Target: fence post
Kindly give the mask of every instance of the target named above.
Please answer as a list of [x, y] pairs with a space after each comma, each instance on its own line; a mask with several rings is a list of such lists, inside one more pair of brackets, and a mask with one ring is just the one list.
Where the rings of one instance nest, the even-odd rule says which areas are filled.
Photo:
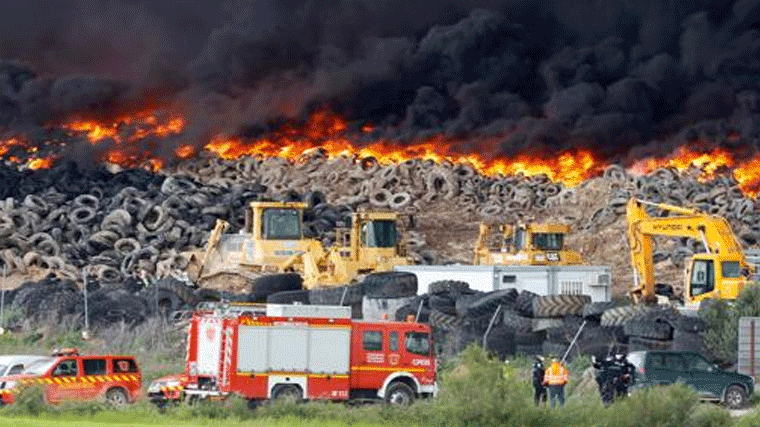
[[82, 269], [83, 281], [83, 285], [84, 307], [85, 325], [84, 330], [82, 334], [83, 339], [89, 339], [89, 321], [88, 298], [88, 288], [87, 269], [86, 267]]

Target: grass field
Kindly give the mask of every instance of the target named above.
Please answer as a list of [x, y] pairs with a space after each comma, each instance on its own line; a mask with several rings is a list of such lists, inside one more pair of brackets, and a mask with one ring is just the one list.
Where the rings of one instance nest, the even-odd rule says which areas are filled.
[[[131, 427], [178, 426], [187, 427], [219, 425], [219, 420], [207, 419], [200, 419], [192, 421], [180, 420], [174, 420], [170, 418], [151, 419], [151, 417], [136, 417], [130, 413], [125, 413], [120, 416], [116, 415], [90, 417], [74, 416], [22, 418], [18, 417], [0, 417], [0, 426], [29, 427], [95, 427], [118, 426]], [[384, 424], [356, 423], [349, 423], [337, 421], [313, 420], [291, 417], [277, 419], [265, 418], [253, 420], [240, 421], [224, 420], [224, 427], [231, 427], [244, 426], [251, 427], [332, 427], [376, 427]]]

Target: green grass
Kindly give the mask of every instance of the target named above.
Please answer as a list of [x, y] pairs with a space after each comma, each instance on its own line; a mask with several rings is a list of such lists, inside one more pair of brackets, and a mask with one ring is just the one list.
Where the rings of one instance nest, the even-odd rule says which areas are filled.
[[[605, 408], [601, 403], [593, 379], [582, 381], [581, 375], [589, 366], [589, 359], [578, 358], [568, 365], [572, 380], [567, 388], [567, 403], [562, 409], [534, 408], [530, 378], [531, 359], [523, 357], [515, 358], [506, 363], [490, 358], [480, 347], [472, 346], [445, 364], [439, 377], [440, 393], [436, 398], [419, 401], [407, 408], [388, 407], [380, 404], [351, 406], [340, 403], [268, 404], [251, 411], [243, 399], [233, 396], [222, 402], [202, 402], [192, 406], [184, 405], [168, 408], [162, 414], [145, 399], [123, 410], [115, 410], [99, 402], [68, 404], [52, 408], [40, 403], [40, 395], [29, 394], [20, 396], [17, 404], [0, 408], [0, 425], [29, 426], [99, 426], [104, 425], [147, 426], [347, 426], [370, 426], [393, 425], [429, 427], [483, 427], [497, 425], [523, 427], [656, 427], [719, 427], [760, 425], [760, 415], [753, 413], [734, 420], [722, 406], [699, 403], [695, 393], [685, 386], [660, 387], [636, 392], [631, 397]], [[145, 387], [151, 379], [166, 373], [180, 373], [184, 366], [184, 350], [160, 341], [148, 331], [138, 332], [104, 343], [96, 340], [77, 343], [83, 351], [105, 353], [110, 352], [131, 353], [137, 356], [143, 370]], [[62, 341], [75, 342], [77, 337], [63, 334], [50, 341], [38, 338], [32, 345], [25, 336], [0, 336], [0, 352], [38, 352]]]
[[[128, 412], [114, 415], [93, 417], [91, 418], [68, 416], [55, 417], [47, 416], [32, 418], [8, 417], [0, 417], [0, 426], [28, 427], [95, 427], [119, 425], [134, 427], [173, 426], [202, 426], [219, 425], [217, 420], [203, 419], [189, 421], [166, 418], [136, 417]], [[335, 421], [311, 420], [294, 417], [288, 417], [277, 419], [269, 418], [241, 421], [233, 421], [225, 420], [224, 427], [250, 426], [255, 427], [294, 427], [299, 426], [318, 427], [322, 426], [337, 427], [349, 426], [356, 427], [369, 427], [380, 426], [384, 424], [358, 423], [351, 423]]]

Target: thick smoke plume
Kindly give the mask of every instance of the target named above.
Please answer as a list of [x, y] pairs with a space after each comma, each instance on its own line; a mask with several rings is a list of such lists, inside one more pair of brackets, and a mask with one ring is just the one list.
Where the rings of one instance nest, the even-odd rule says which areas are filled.
[[219, 132], [248, 138], [262, 135], [287, 120], [304, 120], [312, 110], [327, 108], [358, 124], [370, 122], [377, 126], [374, 136], [408, 140], [440, 133], [453, 139], [499, 138], [498, 150], [485, 156], [512, 156], [522, 153], [554, 153], [573, 147], [588, 148], [606, 160], [630, 163], [641, 157], [672, 152], [677, 146], [703, 143], [735, 149], [750, 157], [757, 154], [760, 125], [758, 99], [760, 91], [760, 4], [756, 1], [593, 1], [585, 2], [513, 0], [507, 1], [447, 0], [429, 6], [397, 0], [321, 1], [209, 2], [79, 1], [54, 6], [42, 1], [8, 1], [0, 18], [0, 135], [24, 134], [34, 145], [49, 140], [56, 124], [74, 117], [102, 119], [154, 107], [182, 113], [188, 124], [182, 137], [151, 148], [171, 153], [178, 144], [202, 145]]

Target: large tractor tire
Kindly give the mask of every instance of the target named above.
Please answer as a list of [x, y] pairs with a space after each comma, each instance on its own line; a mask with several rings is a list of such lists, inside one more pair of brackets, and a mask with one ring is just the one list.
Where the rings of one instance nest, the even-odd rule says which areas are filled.
[[514, 308], [516, 298], [519, 295], [515, 289], [509, 288], [490, 292], [472, 302], [466, 309], [466, 315], [470, 317], [480, 317], [492, 313], [501, 305], [503, 309], [510, 309]]
[[269, 295], [280, 292], [287, 291], [301, 290], [303, 281], [299, 274], [293, 273], [281, 273], [262, 276], [253, 280], [251, 284], [251, 291], [250, 296], [253, 301], [258, 302], [264, 302]]
[[601, 315], [600, 324], [603, 326], [621, 326], [632, 318], [642, 314], [646, 311], [646, 307], [639, 305], [630, 305], [626, 306], [616, 307], [607, 310]]
[[412, 296], [416, 295], [418, 286], [417, 277], [413, 273], [393, 271], [389, 272], [373, 273], [366, 276], [362, 283], [364, 295], [370, 298], [398, 298]]
[[672, 335], [672, 328], [667, 323], [663, 322], [635, 319], [637, 320], [630, 320], [623, 325], [623, 330], [625, 334], [631, 337], [636, 337], [660, 340], [669, 340]]
[[438, 281], [434, 282], [429, 285], [428, 293], [433, 294], [446, 294], [450, 295], [456, 299], [460, 295], [469, 291], [470, 291], [470, 287], [468, 283], [461, 281], [447, 280], [442, 281]]
[[525, 290], [521, 291], [516, 299], [515, 306], [516, 309], [519, 314], [526, 317], [534, 317], [533, 308], [533, 301], [538, 295], [532, 292]]
[[517, 312], [513, 310], [508, 310], [503, 311], [503, 322], [504, 326], [512, 329], [516, 332], [521, 333], [527, 333], [532, 332], [532, 319], [527, 317], [522, 316]]
[[309, 304], [309, 290], [295, 290], [293, 291], [284, 291], [271, 294], [265, 299], [268, 304], [292, 304], [296, 303], [305, 305]]
[[348, 305], [361, 304], [363, 296], [363, 286], [359, 284], [326, 288], [315, 288], [309, 290], [309, 303], [313, 305]]
[[442, 329], [452, 331], [462, 327], [463, 323], [462, 319], [455, 316], [449, 315], [439, 311], [433, 308], [430, 313], [430, 325], [438, 327]]
[[615, 307], [615, 303], [610, 301], [611, 302], [592, 302], [585, 305], [583, 309], [582, 316], [586, 319], [594, 319], [599, 320], [605, 311]]
[[549, 295], [536, 297], [533, 301], [533, 308], [534, 316], [539, 317], [561, 317], [567, 315], [581, 315], [585, 305], [591, 302], [591, 298], [587, 295], [565, 294]]

